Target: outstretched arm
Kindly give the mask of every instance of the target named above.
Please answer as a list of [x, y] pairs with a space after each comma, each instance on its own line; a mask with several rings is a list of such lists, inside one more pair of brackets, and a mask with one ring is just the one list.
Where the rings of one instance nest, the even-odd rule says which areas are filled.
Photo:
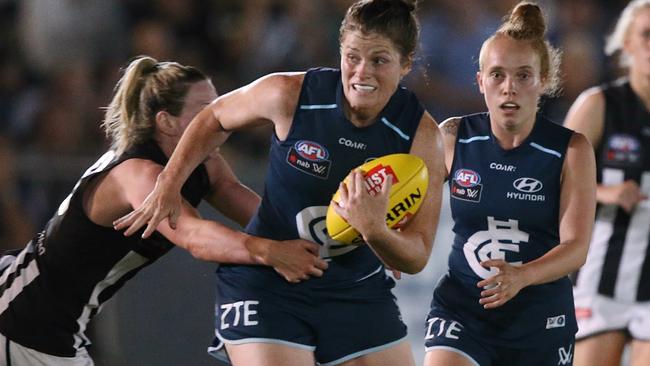
[[185, 131], [163, 171], [159, 175], [153, 190], [136, 210], [114, 222], [116, 229], [128, 228], [124, 234], [131, 235], [146, 224], [147, 226], [143, 234], [145, 238], [151, 235], [160, 222], [168, 218], [170, 227], [175, 228], [180, 213], [181, 201], [180, 189], [191, 173], [207, 156], [224, 142], [231, 130], [273, 122], [276, 135], [282, 139], [288, 133], [304, 74], [274, 74], [262, 78], [246, 86], [219, 97], [196, 116]]
[[[217, 222], [202, 219], [199, 214], [190, 204], [183, 200], [180, 209], [176, 230], [172, 229], [164, 219], [156, 229], [174, 244], [187, 250], [198, 259], [223, 263], [256, 264], [271, 266], [289, 282], [298, 282], [313, 276], [321, 276], [328, 264], [318, 257], [319, 245], [305, 240], [294, 240], [281, 242], [252, 236], [229, 228]], [[99, 224], [110, 224], [112, 220], [123, 212], [142, 203], [148, 193], [153, 187], [156, 177], [163, 167], [151, 161], [139, 159], [129, 159], [112, 169], [98, 184], [87, 204], [87, 211], [90, 218]]]

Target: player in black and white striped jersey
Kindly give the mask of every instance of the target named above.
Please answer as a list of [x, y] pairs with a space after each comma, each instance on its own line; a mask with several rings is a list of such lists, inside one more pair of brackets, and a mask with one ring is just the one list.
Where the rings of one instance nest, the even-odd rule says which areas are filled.
[[650, 0], [635, 0], [630, 2], [619, 17], [615, 30], [609, 38], [605, 50], [609, 55], [620, 52], [620, 64], [627, 69], [627, 75], [619, 80], [587, 90], [577, 99], [567, 116], [565, 125], [585, 134], [595, 147], [598, 167], [598, 209], [588, 256], [585, 264], [577, 274], [574, 288], [578, 326], [575, 360], [576, 366], [618, 365], [626, 343], [631, 338], [631, 365], [647, 365], [650, 358], [650, 202], [647, 198], [650, 194]]
[[139, 57], [128, 66], [116, 89], [114, 99], [107, 109], [104, 126], [113, 143], [112, 148], [87, 170], [43, 230], [23, 250], [0, 257], [0, 366], [92, 366], [93, 361], [86, 351], [90, 343], [85, 334], [86, 327], [107, 300], [141, 269], [152, 263], [177, 245], [203, 260], [233, 263], [270, 265], [287, 280], [293, 282], [312, 275], [317, 277], [328, 264], [317, 257], [318, 245], [302, 240], [283, 242], [259, 238], [230, 229], [216, 222], [201, 219], [195, 208], [203, 198], [228, 217], [242, 225], [248, 222], [259, 204], [259, 197], [239, 182], [221, 156], [214, 152], [194, 170], [182, 189], [182, 207], [174, 230], [164, 221], [151, 237], [127, 236], [113, 229], [113, 221], [139, 205], [156, 183], [156, 179], [191, 119], [217, 96], [211, 81], [197, 69], [171, 62], [160, 62], [148, 57]]

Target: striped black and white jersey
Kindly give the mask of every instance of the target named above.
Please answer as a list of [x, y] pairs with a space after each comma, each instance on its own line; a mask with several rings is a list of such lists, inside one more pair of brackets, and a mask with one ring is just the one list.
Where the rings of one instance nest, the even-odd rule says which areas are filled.
[[[587, 293], [597, 293], [613, 298], [625, 301], [650, 301], [650, 200], [642, 201], [629, 215], [620, 206], [599, 204], [589, 251], [586, 263], [580, 270], [576, 279], [576, 291]], [[634, 180], [646, 195], [650, 195], [650, 114], [640, 99], [631, 88], [628, 80], [624, 78], [601, 87], [605, 97], [605, 115], [603, 135], [596, 151], [599, 184], [608, 185], [621, 183], [627, 180]]]
[[[85, 173], [45, 227], [22, 251], [11, 256], [4, 256], [0, 261], [0, 267], [4, 263], [0, 277], [0, 332], [12, 341], [41, 352], [60, 357], [74, 357], [90, 343], [84, 333], [90, 319], [100, 311], [102, 304], [140, 270], [169, 251], [174, 245], [157, 232], [147, 239], [143, 239], [137, 234], [127, 237], [110, 227], [99, 226], [90, 220], [83, 209], [83, 197], [92, 179], [128, 159], [137, 158], [151, 160], [162, 165], [166, 164], [167, 158], [157, 144], [152, 141], [139, 145], [119, 156], [109, 150], [93, 165]], [[182, 189], [182, 196], [195, 207], [209, 190], [209, 178], [204, 165], [200, 165], [192, 174]]]

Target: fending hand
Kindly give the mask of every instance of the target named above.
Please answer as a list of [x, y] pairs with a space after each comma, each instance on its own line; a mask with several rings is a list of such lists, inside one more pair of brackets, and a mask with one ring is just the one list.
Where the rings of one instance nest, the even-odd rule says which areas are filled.
[[147, 226], [141, 238], [148, 238], [156, 229], [161, 222], [168, 218], [170, 228], [175, 229], [178, 218], [180, 215], [182, 198], [179, 192], [173, 192], [175, 190], [165, 189], [158, 178], [153, 191], [149, 194], [138, 208], [113, 222], [114, 229], [119, 230], [126, 229], [124, 235], [129, 236], [141, 229], [146, 223]]

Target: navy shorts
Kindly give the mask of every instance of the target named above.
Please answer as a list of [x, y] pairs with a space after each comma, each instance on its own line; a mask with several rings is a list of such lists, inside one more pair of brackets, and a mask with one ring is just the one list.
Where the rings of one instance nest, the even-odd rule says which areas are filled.
[[484, 337], [465, 328], [463, 321], [440, 310], [432, 310], [426, 319], [425, 348], [427, 352], [436, 349], [443, 349], [463, 355], [475, 365], [486, 366], [506, 365], [513, 366], [568, 366], [572, 365], [575, 340], [575, 335], [569, 335], [563, 340], [542, 344], [538, 347], [526, 348], [512, 348], [495, 345], [486, 342]]
[[391, 290], [395, 285], [394, 280], [386, 275], [383, 269], [364, 279], [341, 286], [334, 284], [327, 285], [315, 280], [310, 280], [297, 284], [289, 284], [271, 269], [263, 267], [232, 266], [219, 268], [217, 272], [216, 333], [218, 338], [226, 344], [265, 343], [275, 343], [312, 351], [320, 365], [337, 365], [353, 358], [388, 348], [402, 341], [406, 336], [407, 330]]

